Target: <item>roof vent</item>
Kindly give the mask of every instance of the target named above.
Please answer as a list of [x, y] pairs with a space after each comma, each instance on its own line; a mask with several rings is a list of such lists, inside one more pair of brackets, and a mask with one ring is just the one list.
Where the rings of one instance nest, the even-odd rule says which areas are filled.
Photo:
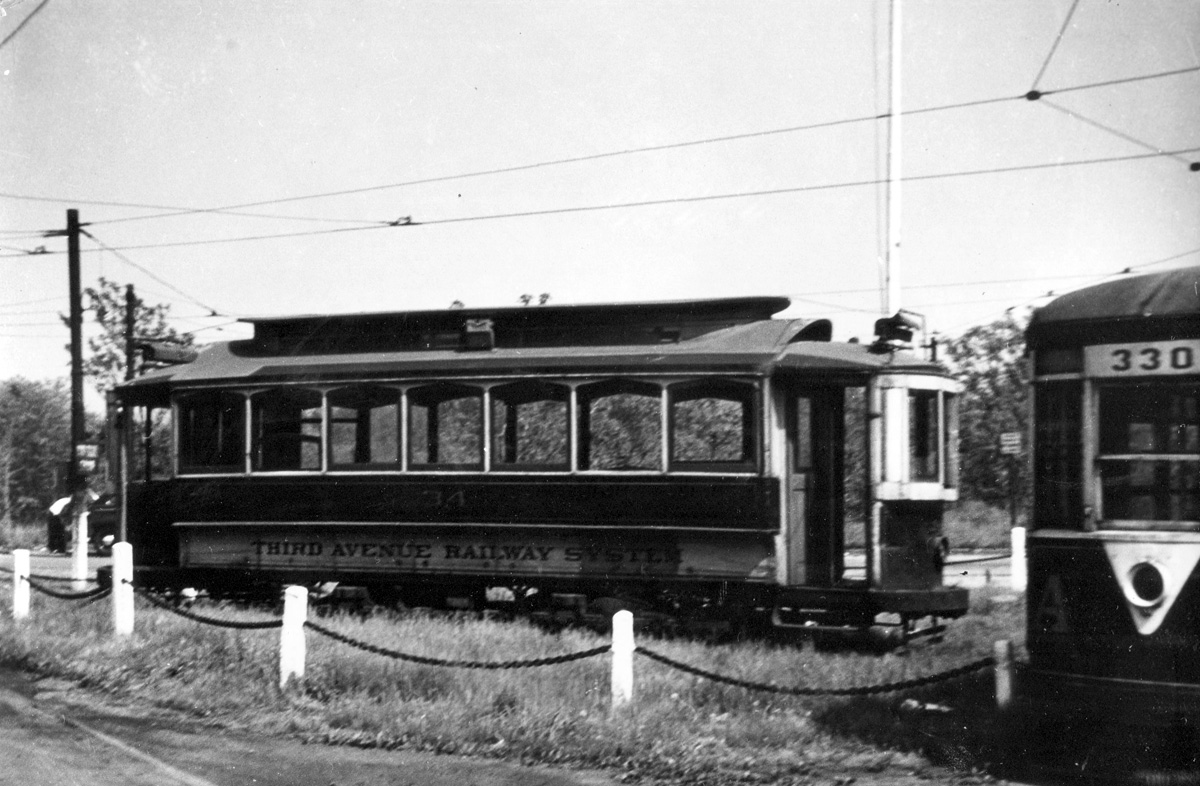
[[492, 350], [495, 345], [495, 335], [493, 321], [489, 319], [469, 319], [465, 321], [462, 336], [462, 349], [467, 350]]

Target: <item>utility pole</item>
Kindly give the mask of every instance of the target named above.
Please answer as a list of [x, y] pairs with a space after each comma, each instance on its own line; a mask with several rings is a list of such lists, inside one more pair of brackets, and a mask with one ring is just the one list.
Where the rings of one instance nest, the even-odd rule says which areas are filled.
[[137, 299], [132, 284], [127, 284], [125, 296], [124, 331], [125, 355], [125, 374], [124, 378], [127, 382], [133, 380], [135, 376], [135, 345], [134, 340], [135, 332]]
[[11, 513], [12, 444], [13, 421], [15, 417], [15, 408], [7, 405], [7, 399], [0, 399], [0, 403], [5, 404], [6, 412], [0, 413], [6, 415], [4, 419], [5, 423], [4, 463], [2, 496], [4, 508], [4, 514], [3, 518], [4, 532], [10, 536], [10, 542], [13, 531], [13, 523]]
[[67, 214], [67, 226], [69, 278], [69, 307], [71, 367], [71, 461], [68, 477], [68, 490], [73, 494], [78, 492], [83, 484], [78, 468], [78, 446], [85, 438], [82, 356], [82, 302], [79, 241], [80, 228], [77, 209], [68, 209]]
[[77, 209], [68, 209], [66, 234], [68, 243], [71, 355], [71, 453], [68, 474], [68, 490], [73, 498], [72, 513], [74, 537], [71, 577], [78, 588], [82, 589], [87, 575], [87, 559], [88, 547], [87, 524], [89, 498], [86, 474], [81, 471], [81, 445], [86, 439], [83, 386], [82, 347], [82, 295], [79, 246], [80, 224]]
[[[130, 463], [130, 441], [133, 430], [132, 407], [124, 406], [118, 414], [120, 426], [117, 430], [117, 484], [120, 503], [119, 510], [118, 538], [120, 542], [127, 542], [128, 525], [127, 484], [132, 478]], [[136, 355], [135, 338], [137, 298], [132, 284], [127, 284], [125, 297], [124, 332], [125, 354], [125, 381], [132, 381], [136, 375]]]

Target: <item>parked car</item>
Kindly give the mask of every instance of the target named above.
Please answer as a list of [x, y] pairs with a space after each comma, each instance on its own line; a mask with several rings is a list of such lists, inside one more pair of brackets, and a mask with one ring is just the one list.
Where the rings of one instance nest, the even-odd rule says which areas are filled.
[[89, 547], [99, 553], [109, 553], [118, 536], [120, 515], [118, 498], [116, 494], [105, 493], [89, 506], [88, 535]]

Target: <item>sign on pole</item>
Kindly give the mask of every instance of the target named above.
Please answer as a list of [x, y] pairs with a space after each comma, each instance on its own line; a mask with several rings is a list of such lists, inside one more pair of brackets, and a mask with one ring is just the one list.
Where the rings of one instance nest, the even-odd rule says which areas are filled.
[[1000, 434], [1000, 451], [1002, 455], [1020, 455], [1022, 451], [1022, 432], [1005, 432]]

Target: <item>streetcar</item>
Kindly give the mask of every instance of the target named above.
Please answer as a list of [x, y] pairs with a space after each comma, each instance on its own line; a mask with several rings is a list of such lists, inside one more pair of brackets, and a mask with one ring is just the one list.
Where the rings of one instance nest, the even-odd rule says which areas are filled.
[[142, 585], [205, 587], [213, 592], [266, 583], [343, 583], [389, 605], [476, 610], [503, 603], [532, 614], [599, 614], [622, 606], [650, 616], [806, 632], [885, 629], [902, 639], [938, 631], [969, 608], [967, 590], [942, 584], [948, 548], [942, 525], [944, 509], [957, 498], [957, 384], [942, 366], [906, 350], [912, 329], [903, 315], [879, 321], [873, 342], [832, 342], [829, 321], [776, 318], [791, 302], [782, 296], [703, 300], [252, 318], [253, 338], [205, 346], [192, 362], [155, 370], [116, 388], [128, 459], [124, 524]]
[[1036, 718], [1052, 720], [1073, 730], [1050, 735], [1074, 768], [1101, 770], [1118, 758], [1146, 772], [1200, 771], [1200, 570], [1200, 274], [1200, 266], [1160, 273], [1126, 277], [1064, 295], [1034, 312], [1026, 336], [1033, 369], [1033, 511], [1028, 543], [1027, 635], [1028, 665], [1021, 674], [1020, 691]]

